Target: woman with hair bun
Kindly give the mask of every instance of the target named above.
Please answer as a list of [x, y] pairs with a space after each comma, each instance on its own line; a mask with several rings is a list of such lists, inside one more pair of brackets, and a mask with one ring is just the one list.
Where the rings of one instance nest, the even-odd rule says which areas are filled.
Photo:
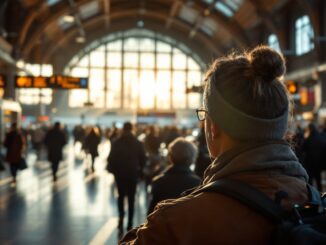
[[[220, 58], [213, 63], [207, 72], [204, 94], [203, 108], [197, 110], [198, 119], [204, 121], [206, 139], [210, 155], [213, 160], [209, 167], [205, 171], [203, 183], [199, 188], [204, 188], [213, 182], [227, 179], [248, 185], [262, 192], [272, 199], [280, 203], [284, 209], [291, 209], [294, 203], [304, 203], [308, 201], [308, 192], [306, 187], [308, 176], [285, 139], [291, 107], [287, 91], [281, 80], [286, 71], [283, 55], [266, 46], [259, 46], [251, 51]], [[120, 244], [266, 244], [270, 243], [274, 226], [272, 222], [259, 213], [229, 196], [213, 192], [195, 191], [181, 198], [159, 203], [143, 225], [127, 234]]]

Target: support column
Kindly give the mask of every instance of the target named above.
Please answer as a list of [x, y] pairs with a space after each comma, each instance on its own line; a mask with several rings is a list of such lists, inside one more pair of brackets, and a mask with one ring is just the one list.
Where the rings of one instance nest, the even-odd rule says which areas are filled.
[[5, 87], [4, 90], [4, 96], [2, 96], [6, 99], [14, 100], [16, 99], [15, 84], [15, 77], [16, 73], [15, 72], [15, 68], [11, 66], [6, 66], [4, 70], [5, 71], [4, 74], [6, 77], [7, 82]]

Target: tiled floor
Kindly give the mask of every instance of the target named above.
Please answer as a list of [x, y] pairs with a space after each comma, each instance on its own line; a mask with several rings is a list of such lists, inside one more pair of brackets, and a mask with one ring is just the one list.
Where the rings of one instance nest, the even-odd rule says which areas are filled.
[[[118, 235], [116, 227], [118, 218], [113, 177], [104, 170], [109, 149], [109, 143], [105, 142], [101, 145], [100, 154], [95, 165], [96, 171], [93, 175], [87, 168], [87, 161], [80, 152], [78, 146], [68, 145], [65, 150], [65, 160], [61, 163], [57, 183], [53, 184], [51, 175], [50, 166], [47, 161], [36, 161], [35, 153], [29, 153], [27, 157], [29, 168], [19, 173], [16, 187], [11, 186], [8, 171], [0, 173], [0, 244], [61, 244], [90, 244], [94, 245], [103, 244], [116, 244]], [[138, 224], [144, 221], [146, 210], [146, 200], [143, 187], [139, 186], [138, 190], [134, 223]]]

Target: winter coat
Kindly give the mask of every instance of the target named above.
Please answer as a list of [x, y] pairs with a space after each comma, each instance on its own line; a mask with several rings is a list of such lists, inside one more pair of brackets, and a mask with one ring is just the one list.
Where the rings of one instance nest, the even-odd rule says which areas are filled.
[[[119, 244], [175, 244], [195, 244], [269, 244], [274, 226], [272, 222], [254, 210], [233, 199], [222, 194], [207, 192], [203, 192], [196, 194], [190, 194], [184, 197], [159, 203], [153, 213], [147, 217], [147, 222], [137, 229], [130, 231]], [[308, 193], [306, 186], [308, 176], [291, 149], [286, 143], [275, 143], [242, 146], [227, 152], [213, 162], [206, 171], [203, 185], [207, 185], [215, 180], [226, 178], [242, 181], [258, 189], [274, 199], [276, 193], [282, 190], [288, 193], [288, 197], [282, 200], [281, 204], [285, 209], [290, 209], [294, 203], [305, 203], [308, 199]]]
[[7, 161], [11, 164], [17, 165], [20, 161], [22, 156], [22, 152], [24, 147], [25, 141], [23, 135], [19, 132], [15, 130], [8, 133], [7, 133], [5, 138], [4, 145], [7, 149], [6, 158]]
[[145, 149], [149, 154], [158, 154], [160, 145], [160, 138], [152, 134], [146, 135], [144, 143]]
[[49, 130], [45, 137], [44, 142], [48, 152], [48, 160], [53, 163], [61, 161], [63, 159], [63, 155], [62, 150], [66, 143], [66, 138], [64, 132], [59, 129], [54, 128]]
[[319, 171], [321, 171], [321, 169], [325, 168], [323, 160], [324, 160], [323, 155], [325, 148], [325, 141], [326, 141], [322, 134], [320, 133], [316, 130], [312, 131], [309, 136], [303, 143], [302, 149], [305, 154], [305, 157], [304, 162], [307, 169], [313, 169]]
[[168, 199], [172, 199], [180, 197], [183, 192], [189, 189], [199, 186], [200, 182], [200, 178], [193, 173], [187, 165], [182, 165], [174, 165], [170, 167], [162, 174], [154, 178], [152, 184], [152, 199], [149, 208], [148, 213], [151, 213], [158, 202]]
[[129, 133], [123, 133], [117, 140], [113, 142], [110, 153], [108, 159], [107, 170], [113, 174], [118, 179], [136, 180], [141, 176], [142, 169], [145, 164], [146, 160], [145, 152], [143, 144], [139, 141], [137, 139], [133, 134]]
[[101, 141], [101, 137], [97, 134], [92, 132], [86, 136], [84, 144], [85, 146], [86, 151], [93, 156], [95, 156], [95, 157], [99, 155], [98, 152], [98, 145], [99, 145]]

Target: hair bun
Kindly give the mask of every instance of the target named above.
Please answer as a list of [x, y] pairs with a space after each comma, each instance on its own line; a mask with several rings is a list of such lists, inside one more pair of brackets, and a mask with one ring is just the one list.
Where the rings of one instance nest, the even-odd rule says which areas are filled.
[[259, 46], [254, 49], [249, 53], [252, 67], [256, 75], [262, 77], [264, 81], [270, 82], [274, 81], [276, 78], [280, 77], [284, 74], [286, 70], [284, 57], [278, 52], [271, 48], [267, 46]]

